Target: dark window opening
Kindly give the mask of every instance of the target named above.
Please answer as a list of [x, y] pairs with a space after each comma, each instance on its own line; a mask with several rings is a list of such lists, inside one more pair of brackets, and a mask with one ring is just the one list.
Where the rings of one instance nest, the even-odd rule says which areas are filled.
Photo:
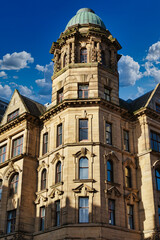
[[80, 62], [83, 63], [87, 63], [87, 50], [88, 49], [85, 48], [81, 49], [80, 54]]
[[79, 141], [86, 140], [88, 140], [88, 119], [80, 119], [79, 122]]

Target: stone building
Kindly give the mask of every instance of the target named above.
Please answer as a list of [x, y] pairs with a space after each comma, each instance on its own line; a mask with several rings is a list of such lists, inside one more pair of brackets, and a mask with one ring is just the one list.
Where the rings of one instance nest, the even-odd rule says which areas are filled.
[[7, 107], [8, 103], [6, 100], [0, 98], [0, 123], [1, 121]]
[[119, 98], [119, 77], [117, 67], [117, 63], [120, 58], [118, 52], [121, 48], [119, 43], [106, 28], [103, 22], [91, 9], [83, 8], [70, 20], [57, 42], [53, 42], [50, 52], [54, 55], [54, 72], [52, 78], [52, 103], [47, 107], [23, 96], [16, 89], [13, 95], [2, 120], [0, 130], [0, 239], [4, 240], [17, 239], [49, 240], [54, 239], [78, 239], [135, 240], [148, 239], [159, 233], [160, 219], [160, 122], [160, 89], [159, 85], [152, 91], [132, 101], [128, 102]]

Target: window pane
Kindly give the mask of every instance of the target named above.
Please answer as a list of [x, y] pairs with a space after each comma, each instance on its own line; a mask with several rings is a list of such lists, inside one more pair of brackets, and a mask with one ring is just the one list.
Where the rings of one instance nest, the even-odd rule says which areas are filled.
[[89, 204], [88, 206], [89, 201], [88, 197], [82, 198], [84, 197], [80, 197], [79, 200], [79, 222], [81, 223], [85, 223], [89, 222]]
[[88, 119], [82, 119], [80, 120], [79, 121], [79, 138], [80, 142], [82, 140], [88, 140]]
[[11, 233], [15, 231], [16, 216], [16, 210], [11, 210], [13, 211], [8, 211], [7, 216], [7, 233]]
[[88, 179], [88, 159], [86, 158], [81, 158], [79, 161], [79, 179]]
[[22, 136], [17, 139], [13, 141], [13, 157], [23, 153], [23, 136]]

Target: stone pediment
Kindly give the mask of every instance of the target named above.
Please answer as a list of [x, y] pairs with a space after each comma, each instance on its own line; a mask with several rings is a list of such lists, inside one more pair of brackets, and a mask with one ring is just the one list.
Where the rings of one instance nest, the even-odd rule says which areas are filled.
[[132, 159], [130, 158], [126, 158], [124, 162], [123, 161], [123, 165], [126, 167], [129, 166], [135, 168], [136, 168], [136, 166]]
[[8, 166], [3, 175], [4, 175], [4, 176], [7, 180], [11, 174], [14, 173], [18, 172], [22, 172], [22, 171], [19, 166], [13, 164], [12, 160], [11, 162], [9, 162]]
[[108, 189], [107, 190], [107, 194], [110, 195], [114, 194], [115, 196], [120, 197], [121, 195], [121, 194], [117, 187], [113, 186]]
[[45, 168], [48, 168], [50, 166], [44, 162], [46, 161], [42, 161], [42, 162], [37, 169], [38, 173], [41, 169]]
[[61, 155], [59, 154], [61, 153], [56, 153], [55, 156], [51, 162], [53, 164], [57, 161], [58, 161], [61, 160], [59, 161], [64, 160], [65, 157]]
[[106, 153], [104, 156], [106, 161], [107, 160], [111, 159], [114, 160], [119, 161], [119, 160], [114, 151], [110, 151], [112, 152]]
[[46, 202], [48, 198], [42, 194], [40, 194], [40, 196], [39, 194], [34, 202], [35, 204], [39, 204], [41, 202], [39, 201]]
[[139, 202], [140, 200], [138, 197], [136, 192], [130, 192], [129, 194], [125, 195], [125, 199], [129, 201], [131, 203], [135, 202]]
[[91, 193], [95, 192], [95, 189], [91, 187], [89, 187], [89, 186], [85, 184], [83, 184], [79, 185], [77, 188], [71, 189], [76, 193], [80, 193], [84, 191], [84, 192], [88, 192]]
[[90, 151], [88, 149], [83, 147], [84, 148], [80, 148], [82, 149], [75, 154], [72, 155], [77, 158], [77, 157], [82, 156], [86, 156], [88, 154], [86, 153]]
[[61, 189], [60, 191], [56, 186], [55, 188], [53, 188], [49, 195], [50, 198], [54, 198], [56, 194], [60, 196], [61, 195], [64, 193]]

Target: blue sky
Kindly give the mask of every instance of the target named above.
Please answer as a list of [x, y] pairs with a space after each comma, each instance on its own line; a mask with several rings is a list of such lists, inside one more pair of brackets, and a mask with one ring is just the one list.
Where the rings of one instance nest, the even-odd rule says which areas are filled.
[[20, 0], [8, 0], [1, 1], [0, 14], [0, 96], [9, 100], [16, 87], [20, 93], [42, 103], [50, 102], [51, 98], [51, 82], [50, 78], [52, 73], [52, 56], [49, 52], [52, 42], [57, 40], [61, 33], [65, 28], [68, 22], [76, 13], [81, 8], [88, 7], [94, 10], [97, 15], [101, 18], [113, 36], [116, 37], [122, 46], [122, 50], [119, 51], [122, 57], [119, 63], [120, 83], [120, 97], [124, 99], [133, 99], [153, 89], [160, 80], [160, 13], [159, 15], [160, 4], [160, 0], [133, 0], [135, 1], [119, 0], [109, 1], [105, 0], [93, 1], [89, 0], [73, 1], [37, 0], [20, 1]]

